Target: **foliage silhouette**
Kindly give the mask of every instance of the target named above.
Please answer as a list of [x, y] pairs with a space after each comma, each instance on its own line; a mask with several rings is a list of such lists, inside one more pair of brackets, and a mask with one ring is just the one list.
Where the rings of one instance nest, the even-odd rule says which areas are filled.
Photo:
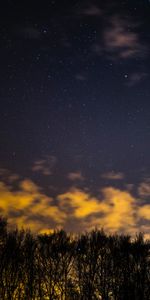
[[144, 239], [141, 233], [132, 240], [130, 236], [124, 235], [108, 235], [102, 230], [94, 230], [88, 233], [84, 233], [80, 235], [73, 236], [62, 230], [54, 232], [50, 234], [34, 235], [29, 231], [15, 229], [10, 231], [7, 228], [7, 220], [1, 217], [0, 220], [0, 300], [57, 300], [119, 300], [150, 300], [150, 243]]

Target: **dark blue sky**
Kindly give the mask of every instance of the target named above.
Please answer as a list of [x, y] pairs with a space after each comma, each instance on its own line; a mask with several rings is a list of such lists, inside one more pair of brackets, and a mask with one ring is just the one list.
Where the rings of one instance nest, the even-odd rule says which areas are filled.
[[[1, 40], [0, 57], [0, 101], [1, 105], [0, 130], [0, 137], [1, 143], [0, 152], [1, 182], [5, 183], [5, 188], [20, 193], [21, 183], [27, 180], [42, 189], [43, 193], [52, 198], [56, 206], [59, 207], [58, 201], [60, 193], [64, 195], [75, 190], [95, 196], [99, 203], [103, 189], [112, 188], [114, 190], [130, 194], [136, 199], [145, 199], [135, 205], [148, 205], [150, 173], [150, 77], [150, 58], [149, 54], [150, 44], [150, 2], [145, 0], [129, 1], [46, 1], [38, 3], [34, 1], [16, 1], [10, 0], [1, 6], [0, 19], [0, 36]], [[139, 228], [139, 223], [148, 226], [149, 220], [144, 213], [137, 217], [135, 228]], [[20, 212], [18, 207], [19, 215], [32, 219], [24, 208]], [[74, 229], [76, 222], [76, 218], [73, 224], [74, 215], [67, 223]], [[0, 204], [2, 212], [11, 215], [9, 209], [5, 209]], [[81, 225], [81, 228], [87, 228], [91, 221]], [[43, 218], [38, 215], [37, 220], [44, 223]], [[92, 218], [95, 211], [91, 211], [88, 216]], [[16, 179], [10, 181], [10, 177], [16, 175]], [[140, 189], [144, 183], [144, 192]], [[12, 212], [12, 221], [15, 216]], [[105, 225], [109, 229], [113, 227]], [[39, 225], [38, 229], [44, 228]]]

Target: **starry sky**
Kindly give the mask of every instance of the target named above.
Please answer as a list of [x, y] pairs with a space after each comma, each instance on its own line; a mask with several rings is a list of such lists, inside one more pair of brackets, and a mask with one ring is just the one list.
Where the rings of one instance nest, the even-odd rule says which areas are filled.
[[28, 1], [8, 0], [1, 5], [0, 16], [0, 37], [1, 41], [0, 54], [0, 186], [0, 213], [8, 218], [10, 226], [29, 227], [36, 232], [50, 232], [56, 228], [63, 228], [68, 231], [79, 232], [103, 227], [106, 231], [133, 234], [141, 230], [149, 237], [150, 227], [150, 83], [150, 0], [103, 0], [62, 0]]

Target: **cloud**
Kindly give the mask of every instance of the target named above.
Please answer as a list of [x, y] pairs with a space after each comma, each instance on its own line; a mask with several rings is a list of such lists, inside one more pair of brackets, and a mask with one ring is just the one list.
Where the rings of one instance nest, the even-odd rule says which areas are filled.
[[135, 206], [136, 202], [134, 197], [127, 191], [123, 191], [110, 187], [102, 189], [103, 198], [100, 199], [93, 197], [88, 193], [79, 189], [73, 188], [68, 192], [58, 196], [59, 201], [61, 206], [66, 208], [69, 212], [70, 209], [72, 212], [72, 216], [78, 219], [77, 223], [79, 222], [84, 223], [85, 229], [91, 229], [95, 227], [101, 228], [104, 227], [107, 231], [111, 232], [116, 231], [121, 232], [125, 231], [128, 232], [132, 229], [136, 227], [136, 219], [135, 212], [136, 214]]
[[105, 179], [112, 180], [120, 180], [124, 179], [124, 174], [122, 172], [118, 172], [110, 171], [112, 172], [108, 172], [103, 174], [102, 175], [101, 177]]
[[92, 197], [87, 193], [83, 191], [76, 188], [71, 188], [69, 191], [63, 194], [58, 196], [58, 199], [61, 207], [71, 208], [73, 213], [73, 216], [77, 218], [84, 218], [91, 214], [96, 213], [98, 213], [97, 212], [99, 208], [99, 203], [97, 199]]
[[82, 14], [86, 16], [92, 16], [90, 17], [94, 16], [92, 17], [101, 16], [103, 12], [98, 6], [91, 4], [93, 5], [90, 5], [82, 10]]
[[72, 181], [84, 181], [84, 178], [82, 174], [80, 173], [82, 172], [77, 171], [79, 172], [70, 172], [68, 175], [68, 179]]
[[[145, 219], [143, 220], [147, 220], [150, 221], [150, 205], [148, 204], [146, 205], [145, 205], [139, 208], [139, 217]], [[150, 230], [150, 226], [148, 229]]]
[[63, 224], [65, 216], [63, 212], [53, 203], [53, 199], [44, 194], [39, 186], [37, 186], [32, 180], [26, 179], [19, 182], [16, 191], [9, 185], [1, 181], [0, 184], [0, 208], [1, 214], [7, 216], [9, 219], [10, 225], [16, 224], [20, 227], [28, 228], [29, 226], [33, 230], [39, 232], [44, 229], [48, 226], [55, 226]]
[[148, 75], [147, 73], [141, 72], [136, 72], [134, 73], [133, 73], [128, 76], [128, 80], [127, 85], [132, 87], [133, 86], [137, 85], [138, 84], [145, 79]]
[[[81, 231], [90, 230], [96, 227], [99, 228], [104, 228], [107, 232], [111, 233], [115, 232], [132, 234], [139, 231], [145, 231], [147, 236], [149, 235], [150, 225], [150, 204], [146, 201], [150, 194], [150, 182], [148, 179], [140, 184], [138, 189], [139, 197], [137, 198], [133, 196], [131, 190], [122, 190], [111, 186], [100, 189], [100, 195], [94, 196], [88, 189], [78, 188], [73, 186], [61, 194], [57, 194], [56, 198], [53, 198], [47, 195], [36, 183], [29, 179], [19, 179], [13, 188], [13, 183], [0, 181], [0, 213], [8, 218], [9, 223], [12, 228], [16, 223], [19, 227], [30, 228], [35, 232], [50, 232], [56, 228], [63, 228], [67, 230], [76, 232]], [[73, 181], [77, 179], [74, 172], [71, 176]]]
[[[139, 34], [137, 31], [137, 27], [136, 29], [134, 28], [139, 26], [134, 24], [128, 19], [124, 19], [119, 16], [113, 16], [109, 18], [108, 25], [105, 24], [104, 29], [102, 34], [103, 38], [103, 54], [104, 52], [107, 54], [109, 58], [116, 59], [126, 59], [133, 58], [139, 56], [145, 56], [146, 52], [145, 53], [146, 49], [140, 40]], [[96, 49], [98, 49], [98, 44], [96, 44]]]
[[9, 183], [13, 183], [19, 180], [20, 178], [21, 177], [17, 174], [10, 172], [10, 170], [4, 168], [0, 168], [0, 177], [3, 181], [4, 180]]
[[38, 172], [46, 176], [52, 175], [52, 172], [55, 165], [57, 161], [57, 158], [54, 156], [46, 156], [45, 158], [40, 160], [36, 160], [33, 165], [32, 170], [34, 172]]
[[103, 226], [110, 230], [111, 231], [117, 230], [124, 231], [131, 231], [129, 230], [136, 226], [136, 220], [135, 211], [136, 201], [134, 197], [127, 191], [122, 191], [118, 189], [112, 187], [108, 187], [108, 188], [103, 189], [103, 191], [104, 201], [103, 199], [104, 205], [108, 208], [107, 212], [103, 217]]
[[150, 197], [150, 178], [147, 178], [145, 181], [141, 182], [138, 188], [138, 192], [141, 197], [144, 198]]

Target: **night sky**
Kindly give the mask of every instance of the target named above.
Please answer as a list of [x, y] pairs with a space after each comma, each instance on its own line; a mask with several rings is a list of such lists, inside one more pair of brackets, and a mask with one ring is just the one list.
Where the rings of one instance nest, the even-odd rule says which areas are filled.
[[149, 53], [150, 45], [150, 0], [122, 0], [118, 1], [70, 0], [21, 1], [9, 0], [1, 3], [0, 16], [0, 38], [1, 42], [0, 51], [0, 213], [8, 218], [10, 226], [29, 227], [36, 232], [50, 232], [56, 228], [63, 228], [68, 231], [77, 232], [103, 227], [108, 232], [114, 232], [134, 234], [139, 231], [145, 232], [149, 237], [150, 227], [150, 57]]

